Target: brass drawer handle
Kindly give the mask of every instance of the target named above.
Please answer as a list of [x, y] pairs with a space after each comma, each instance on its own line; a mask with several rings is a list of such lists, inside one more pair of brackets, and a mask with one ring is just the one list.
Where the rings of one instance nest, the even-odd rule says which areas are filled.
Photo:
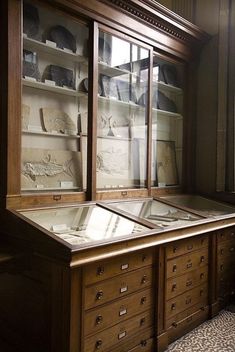
[[221, 265], [220, 267], [220, 271], [223, 271], [224, 269], [224, 265]]
[[231, 232], [230, 236], [233, 237], [235, 236], [235, 233], [233, 232]]
[[187, 298], [185, 302], [186, 306], [187, 305], [191, 303], [191, 298]]
[[200, 275], [200, 279], [203, 279], [204, 277], [204, 273], [201, 273]]
[[187, 264], [186, 266], [188, 270], [190, 268], [192, 267], [192, 262], [188, 263]]
[[140, 321], [140, 326], [143, 326], [145, 324], [146, 320], [145, 318], [141, 318]]
[[143, 255], [142, 258], [142, 262], [145, 262], [147, 259], [147, 255]]
[[174, 328], [177, 328], [178, 325], [177, 322], [173, 322], [172, 325]]
[[171, 306], [171, 310], [175, 310], [176, 308], [176, 304], [174, 302]]
[[143, 347], [147, 346], [147, 340], [142, 340], [140, 343], [141, 346]]
[[230, 250], [230, 252], [234, 252], [234, 247], [231, 247]]
[[204, 290], [202, 288], [200, 291], [200, 295], [201, 297], [204, 293]]
[[188, 280], [186, 283], [187, 288], [188, 287], [192, 285], [192, 280]]
[[221, 255], [223, 255], [224, 251], [224, 249], [221, 249], [220, 252]]
[[192, 244], [187, 246], [187, 250], [192, 250], [193, 249], [193, 245]]
[[200, 261], [201, 263], [205, 261], [205, 257], [203, 256], [201, 256]]
[[145, 296], [141, 298], [141, 303], [142, 305], [146, 303], [147, 299]]
[[102, 299], [103, 295], [103, 291], [98, 291], [96, 295], [96, 299], [98, 300]]
[[104, 267], [100, 266], [97, 268], [97, 275], [103, 275], [105, 270]]
[[175, 263], [173, 266], [173, 272], [176, 272], [177, 268], [177, 265]]
[[96, 325], [98, 325], [102, 323], [103, 321], [103, 317], [100, 315], [99, 314], [96, 318]]
[[147, 277], [148, 276], [144, 275], [141, 281], [142, 285], [143, 284], [147, 283]]
[[176, 252], [178, 248], [177, 247], [173, 247], [173, 253], [177, 253]]
[[175, 282], [172, 286], [172, 290], [173, 292], [176, 291], [177, 286]]
[[97, 340], [95, 346], [96, 349], [100, 349], [102, 345], [102, 340]]

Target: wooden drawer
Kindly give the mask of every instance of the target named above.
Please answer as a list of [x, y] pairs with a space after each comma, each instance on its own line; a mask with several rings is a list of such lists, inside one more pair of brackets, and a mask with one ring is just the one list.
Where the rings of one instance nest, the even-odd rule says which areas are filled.
[[208, 246], [208, 235], [202, 235], [204, 236], [195, 237], [191, 237], [191, 238], [173, 242], [172, 244], [167, 245], [166, 250], [166, 258], [168, 259], [176, 257], [184, 254], [191, 253], [191, 252]]
[[217, 239], [218, 243], [225, 242], [223, 241], [234, 240], [235, 242], [235, 229], [234, 227], [232, 228], [226, 229], [222, 229], [217, 232]]
[[134, 292], [148, 287], [152, 285], [152, 267], [150, 266], [132, 272], [117, 276], [113, 279], [110, 279], [85, 288], [84, 301], [84, 305], [85, 309], [89, 309], [100, 305], [108, 302], [115, 299], [120, 298]]
[[140, 268], [144, 266], [150, 266], [153, 262], [153, 253], [151, 249], [141, 250], [130, 255], [126, 255], [115, 258], [97, 262], [87, 266], [84, 269], [84, 281], [85, 285], [87, 285], [98, 282], [105, 279], [112, 278], [115, 276]]
[[197, 311], [201, 309], [201, 310], [205, 310], [205, 309], [208, 305], [208, 297], [204, 297], [202, 300], [193, 306], [185, 310], [180, 312], [174, 316], [173, 316], [166, 321], [166, 327], [167, 329], [172, 326], [175, 326], [175, 324], [186, 318], [190, 316]]
[[[128, 338], [135, 334], [141, 334], [142, 331], [149, 327], [153, 326], [153, 311], [148, 311], [125, 321], [112, 327], [102, 331], [90, 337], [85, 339], [84, 346], [84, 352], [93, 352], [97, 350], [102, 351], [113, 351], [112, 347], [117, 344], [121, 344], [126, 342], [124, 341], [129, 339]], [[136, 342], [133, 346], [136, 346]]]
[[134, 348], [128, 351], [131, 352], [153, 352], [155, 351], [154, 346], [154, 339], [152, 338], [147, 340], [142, 340], [140, 344]]
[[166, 285], [166, 299], [168, 300], [185, 292], [207, 281], [208, 277], [208, 265], [203, 267], [185, 274], [184, 275], [173, 278], [167, 280]]
[[166, 320], [174, 316], [180, 312], [185, 310], [190, 307], [191, 307], [200, 302], [204, 302], [204, 298], [208, 296], [208, 287], [207, 282], [206, 284], [199, 286], [194, 289], [187, 292], [168, 301], [167, 300], [166, 307]]
[[154, 331], [153, 327], [152, 327], [140, 332], [142, 333], [141, 334], [133, 335], [127, 340], [124, 341], [124, 343], [120, 343], [115, 347], [111, 348], [113, 349], [108, 352], [134, 352], [139, 351], [139, 349], [144, 352], [155, 351], [154, 347], [153, 345], [153, 349], [150, 348], [153, 343], [154, 339], [153, 337], [154, 333]]
[[217, 270], [218, 276], [226, 274], [234, 271], [235, 265], [235, 256], [226, 256], [222, 257], [218, 257]]
[[222, 257], [231, 256], [235, 257], [235, 241], [225, 241], [220, 243], [217, 249], [217, 253], [218, 257]]
[[178, 338], [184, 335], [202, 323], [208, 319], [208, 314], [209, 316], [208, 310], [208, 306], [206, 309], [202, 310], [201, 309], [197, 311], [190, 316], [177, 323], [174, 324], [168, 331], [168, 343], [170, 343], [174, 341]]
[[152, 289], [148, 289], [143, 291], [133, 294], [114, 302], [107, 304], [104, 306], [86, 312], [84, 318], [84, 332], [85, 336], [96, 333], [97, 331], [102, 330], [106, 328], [121, 322], [145, 311], [150, 308], [153, 304], [153, 296]]
[[208, 248], [203, 248], [203, 249], [183, 256], [172, 259], [170, 259], [167, 263], [167, 278], [169, 278], [195, 270], [208, 264]]

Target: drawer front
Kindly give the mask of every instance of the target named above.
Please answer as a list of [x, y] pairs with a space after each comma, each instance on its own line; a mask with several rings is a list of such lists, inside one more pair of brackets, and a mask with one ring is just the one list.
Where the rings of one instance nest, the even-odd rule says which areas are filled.
[[195, 270], [208, 264], [208, 248], [207, 248], [202, 249], [202, 250], [173, 259], [167, 261], [167, 278], [169, 278]]
[[151, 288], [143, 291], [130, 295], [117, 301], [95, 309], [85, 312], [84, 321], [84, 332], [85, 336], [92, 334], [128, 319], [135, 315], [142, 313], [148, 309], [153, 305], [153, 294]]
[[200, 302], [204, 302], [204, 298], [209, 296], [208, 295], [208, 290], [207, 283], [203, 285], [198, 287], [185, 293], [170, 300], [166, 303], [166, 320], [174, 316], [180, 312], [186, 310], [187, 308], [191, 307]]
[[120, 343], [120, 344], [125, 343], [125, 341], [133, 335], [139, 333], [140, 335], [142, 331], [149, 327], [153, 326], [153, 312], [148, 311], [131, 319], [129, 319], [121, 323], [100, 332], [91, 337], [85, 339], [84, 346], [84, 352], [93, 352], [97, 350], [100, 351], [112, 351], [112, 347]]
[[221, 243], [220, 243], [217, 249], [217, 253], [218, 257], [222, 257], [231, 256], [235, 257], [235, 241], [225, 241]]
[[97, 284], [85, 288], [84, 303], [85, 309], [89, 309], [100, 305], [108, 302], [115, 299], [123, 297], [138, 290], [146, 288], [152, 285], [152, 267], [146, 267], [126, 274], [120, 275], [112, 279], [107, 280]]
[[174, 327], [179, 322], [190, 316], [196, 312], [200, 310], [205, 310], [208, 306], [208, 298], [206, 297], [205, 296], [202, 300], [193, 306], [181, 312], [180, 312], [174, 316], [170, 317], [167, 321], [166, 319], [166, 329], [170, 328], [172, 326]]
[[150, 266], [153, 262], [153, 252], [149, 248], [145, 250], [136, 252], [130, 255], [126, 255], [111, 259], [97, 262], [89, 265], [84, 268], [84, 281], [85, 285], [89, 285], [124, 273], [140, 268], [144, 266]]
[[199, 310], [190, 316], [186, 318], [178, 323], [174, 324], [168, 331], [168, 343], [170, 343], [174, 341], [185, 334], [193, 329], [208, 319], [208, 308], [204, 309], [206, 310]]
[[208, 246], [208, 235], [204, 235], [199, 237], [194, 237], [187, 239], [182, 240], [173, 242], [172, 244], [167, 245], [166, 250], [166, 258], [168, 259], [172, 258], [200, 249]]
[[168, 300], [185, 292], [207, 281], [208, 277], [208, 266], [204, 266], [204, 267], [198, 269], [190, 272], [178, 277], [172, 278], [167, 280], [166, 285], [166, 299]]
[[[141, 334], [133, 335], [127, 340], [124, 341], [124, 345], [123, 343], [119, 343], [117, 346], [112, 348], [109, 352], [135, 352], [140, 350], [138, 349], [141, 348], [140, 351], [149, 352], [149, 351], [153, 352], [150, 348], [152, 342], [153, 344], [154, 328], [152, 327], [140, 332], [142, 333]], [[154, 352], [154, 347], [153, 350]]]
[[232, 228], [228, 229], [221, 229], [221, 230], [217, 232], [217, 239], [218, 243], [219, 243], [230, 240], [235, 241], [235, 228]]
[[234, 272], [235, 264], [235, 256], [228, 256], [226, 257], [219, 257], [218, 259], [217, 270], [218, 276], [223, 275], [229, 275], [230, 272]]
[[142, 340], [138, 346], [128, 351], [129, 352], [154, 352], [154, 339], [152, 338], [147, 340]]

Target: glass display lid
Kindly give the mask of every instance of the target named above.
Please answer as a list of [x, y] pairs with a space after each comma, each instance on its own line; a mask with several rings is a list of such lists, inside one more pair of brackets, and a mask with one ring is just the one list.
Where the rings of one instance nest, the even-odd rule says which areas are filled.
[[58, 208], [56, 208], [20, 211], [20, 214], [26, 218], [50, 233], [63, 240], [68, 244], [75, 245], [87, 244], [98, 241], [111, 240], [123, 236], [132, 235], [143, 232], [147, 232], [148, 228], [128, 219], [123, 216], [114, 213], [95, 204], [79, 206]]
[[187, 226], [202, 218], [189, 212], [178, 209], [177, 208], [153, 199], [146, 199], [148, 200], [125, 201], [115, 202], [109, 203], [109, 205], [134, 216], [139, 217], [148, 221], [156, 225], [161, 228], [171, 228], [181, 226]]
[[235, 207], [209, 199], [196, 195], [170, 195], [172, 196], [167, 196], [161, 197], [172, 203], [179, 206], [188, 208], [189, 209], [196, 211], [202, 215], [206, 217], [212, 217], [231, 214], [235, 213]]

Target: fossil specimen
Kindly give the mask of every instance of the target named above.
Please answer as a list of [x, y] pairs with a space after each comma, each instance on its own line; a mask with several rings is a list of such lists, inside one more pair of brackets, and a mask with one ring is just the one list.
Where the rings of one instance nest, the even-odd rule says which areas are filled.
[[73, 135], [76, 131], [76, 127], [75, 124], [69, 116], [68, 114], [63, 111], [49, 107], [45, 108], [42, 108], [42, 114], [44, 127], [47, 132], [54, 132], [70, 134], [72, 131]]

